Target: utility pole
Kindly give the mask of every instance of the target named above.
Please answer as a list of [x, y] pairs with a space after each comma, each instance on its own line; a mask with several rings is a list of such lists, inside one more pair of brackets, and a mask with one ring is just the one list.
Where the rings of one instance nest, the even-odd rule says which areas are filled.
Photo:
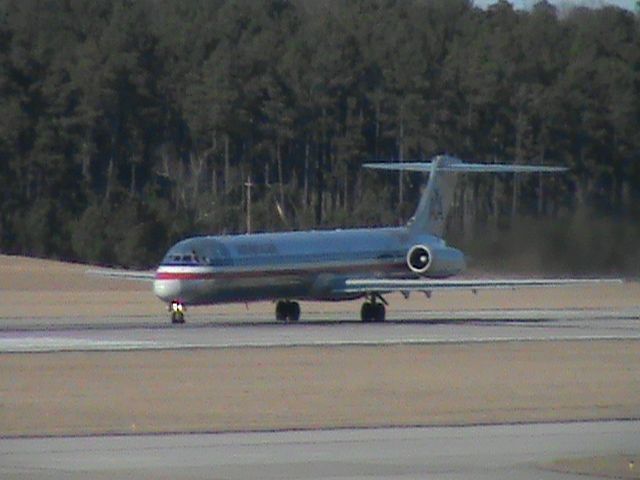
[[246, 222], [246, 226], [247, 234], [251, 234], [251, 189], [255, 184], [251, 182], [251, 177], [248, 175], [247, 180], [244, 184], [247, 188], [247, 201]]

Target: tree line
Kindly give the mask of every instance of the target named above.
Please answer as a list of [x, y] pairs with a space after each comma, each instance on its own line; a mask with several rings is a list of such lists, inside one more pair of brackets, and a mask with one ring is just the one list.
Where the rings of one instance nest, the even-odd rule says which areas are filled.
[[[620, 268], [640, 264], [638, 219], [640, 188], [640, 19], [638, 14], [615, 7], [558, 9], [543, 0], [524, 12], [501, 0], [483, 10], [463, 0], [0, 0], [0, 251], [135, 267], [153, 266], [172, 242], [187, 235], [246, 232], [248, 182], [252, 183], [251, 219], [253, 231], [396, 224], [412, 215], [422, 180], [412, 175], [386, 175], [360, 169], [365, 161], [422, 160], [443, 152], [473, 161], [567, 165], [571, 172], [554, 176], [463, 176], [447, 230], [454, 243], [501, 258], [511, 242], [546, 259], [543, 265], [574, 270]], [[530, 232], [537, 232], [543, 242], [532, 242]]]

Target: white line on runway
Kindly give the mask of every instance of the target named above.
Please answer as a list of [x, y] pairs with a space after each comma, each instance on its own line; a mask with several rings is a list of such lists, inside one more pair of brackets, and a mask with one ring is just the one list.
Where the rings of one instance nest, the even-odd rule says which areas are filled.
[[55, 352], [90, 351], [117, 351], [138, 350], [158, 348], [163, 348], [154, 342], [142, 341], [123, 341], [111, 340], [63, 338], [22, 337], [24, 338], [0, 338], [0, 353], [22, 353]]

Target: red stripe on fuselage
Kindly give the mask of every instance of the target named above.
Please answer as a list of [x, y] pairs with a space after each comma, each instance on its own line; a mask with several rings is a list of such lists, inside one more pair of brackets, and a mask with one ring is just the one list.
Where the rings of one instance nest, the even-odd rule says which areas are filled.
[[211, 273], [197, 273], [175, 272], [157, 272], [155, 276], [155, 280], [209, 280], [218, 277], [218, 275]]

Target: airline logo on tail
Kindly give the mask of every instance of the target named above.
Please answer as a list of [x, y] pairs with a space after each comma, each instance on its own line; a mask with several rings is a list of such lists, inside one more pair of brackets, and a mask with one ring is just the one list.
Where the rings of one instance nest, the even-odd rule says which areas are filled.
[[444, 215], [444, 211], [442, 197], [440, 189], [436, 186], [432, 194], [430, 207], [429, 218], [432, 221], [436, 221], [440, 222], [445, 220]]

